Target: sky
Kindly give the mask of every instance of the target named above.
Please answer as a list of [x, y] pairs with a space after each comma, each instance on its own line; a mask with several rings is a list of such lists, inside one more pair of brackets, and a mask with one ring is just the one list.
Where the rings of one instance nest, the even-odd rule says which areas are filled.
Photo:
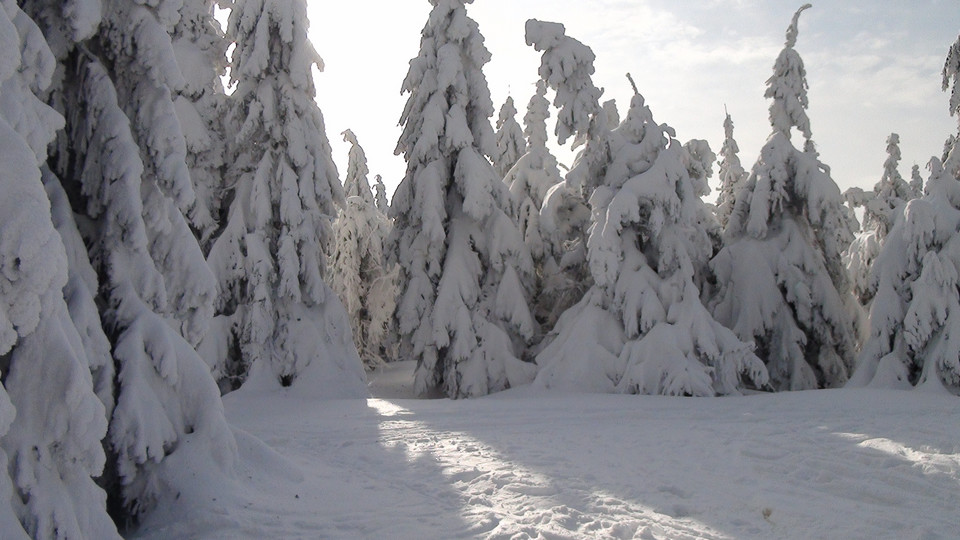
[[[519, 122], [534, 88], [541, 56], [524, 41], [524, 22], [530, 18], [563, 23], [569, 35], [592, 47], [597, 57], [594, 84], [605, 89], [604, 99], [615, 99], [623, 116], [632, 93], [625, 74], [630, 71], [658, 122], [675, 127], [678, 140], [705, 139], [716, 153], [723, 142], [724, 108], [732, 115], [742, 163], [749, 170], [771, 130], [764, 91], [793, 13], [803, 3], [798, 0], [479, 0], [467, 5], [468, 15], [476, 21], [493, 58], [484, 68], [495, 107], [492, 123], [508, 94], [516, 100]], [[888, 134], [900, 133], [902, 154], [901, 173], [907, 178], [914, 163], [924, 169], [931, 156], [940, 154], [946, 137], [957, 130], [957, 120], [949, 116], [948, 95], [941, 90], [941, 72], [946, 53], [960, 31], [960, 4], [955, 0], [813, 0], [813, 8], [802, 13], [797, 49], [805, 63], [809, 87], [809, 118], [821, 158], [842, 190], [855, 185], [870, 189], [881, 177]], [[371, 175], [382, 174], [390, 195], [405, 173], [405, 162], [393, 153], [401, 131], [398, 122], [406, 97], [399, 92], [411, 58], [418, 54], [420, 33], [431, 7], [429, 0], [368, 0], [361, 2], [309, 1], [310, 37], [325, 62], [325, 72], [316, 74], [318, 99], [341, 175], [345, 172], [348, 147], [339, 133], [352, 128], [367, 154]], [[555, 149], [560, 161], [570, 164], [573, 155], [569, 149]]]

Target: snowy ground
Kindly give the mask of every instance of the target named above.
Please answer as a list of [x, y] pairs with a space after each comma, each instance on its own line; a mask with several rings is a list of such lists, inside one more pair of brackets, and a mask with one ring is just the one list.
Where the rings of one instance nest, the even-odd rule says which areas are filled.
[[960, 398], [914, 392], [851, 390], [792, 393], [735, 398], [695, 399], [605, 395], [533, 395], [527, 390], [463, 401], [409, 399], [409, 364], [392, 367], [372, 379], [373, 400], [309, 402], [275, 397], [226, 398], [228, 417], [238, 430], [242, 463], [237, 480], [224, 485], [198, 480], [196, 490], [166, 503], [150, 517], [141, 538], [312, 538], [759, 538], [847, 538], [948, 539], [960, 536]]

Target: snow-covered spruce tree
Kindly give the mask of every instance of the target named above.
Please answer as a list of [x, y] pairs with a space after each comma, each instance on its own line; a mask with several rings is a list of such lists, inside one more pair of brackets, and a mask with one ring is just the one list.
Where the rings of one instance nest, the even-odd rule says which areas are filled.
[[496, 148], [492, 158], [495, 169], [502, 179], [507, 173], [524, 153], [526, 146], [523, 129], [516, 119], [517, 110], [512, 97], [508, 96], [499, 113], [499, 117], [496, 124]]
[[[713, 175], [713, 166], [717, 159], [707, 141], [699, 139], [692, 139], [683, 145], [683, 161], [691, 181], [692, 191], [696, 197], [701, 198], [710, 194], [709, 180]], [[710, 259], [722, 246], [722, 228], [717, 217], [714, 206], [710, 204], [698, 205], [698, 216], [696, 220], [699, 228], [706, 232], [711, 241], [712, 251], [707, 259], [701, 261], [702, 265], [694, 270], [697, 277], [697, 285], [703, 296], [704, 288], [708, 286], [711, 273], [708, 268]]]
[[554, 104], [559, 110], [554, 133], [562, 145], [572, 136], [574, 147], [583, 146], [566, 176], [564, 184], [556, 184], [546, 195], [541, 212], [541, 224], [562, 237], [564, 249], [560, 265], [568, 283], [580, 283], [586, 291], [593, 283], [587, 260], [586, 235], [590, 216], [587, 201], [594, 188], [602, 183], [611, 158], [609, 146], [610, 126], [617, 110], [610, 101], [601, 106], [600, 101], [603, 91], [595, 86], [593, 80], [595, 55], [589, 47], [565, 34], [565, 27], [561, 24], [530, 19], [526, 22], [526, 43], [542, 53], [539, 75], [547, 86], [555, 91]]
[[511, 195], [487, 159], [496, 145], [490, 121], [494, 109], [481, 67], [491, 59], [475, 21], [467, 16], [465, 5], [472, 0], [431, 0], [433, 8], [423, 29], [419, 54], [412, 60], [402, 88], [409, 96], [400, 121], [404, 128], [396, 149], [407, 161], [407, 171], [394, 196], [391, 212], [395, 220], [393, 238], [402, 271], [397, 316], [401, 337], [401, 356], [417, 360], [415, 389], [422, 395], [439, 389], [451, 397], [479, 396], [531, 381], [536, 366], [522, 360], [526, 343], [537, 331], [528, 307], [527, 285], [532, 273], [532, 259], [514, 222], [508, 213]]
[[[55, 202], [67, 195], [77, 220], [65, 209], [57, 211], [58, 227], [70, 249], [70, 282], [76, 295], [96, 291], [102, 323], [111, 345], [115, 375], [109, 386], [109, 427], [107, 442], [110, 464], [103, 481], [113, 502], [114, 517], [125, 522], [149, 509], [160, 497], [175, 496], [180, 489], [170, 473], [189, 464], [228, 475], [236, 456], [235, 442], [224, 419], [217, 389], [207, 367], [191, 347], [204, 333], [215, 291], [213, 280], [183, 213], [194, 203], [182, 134], [174, 112], [173, 91], [182, 81], [168, 32], [179, 16], [180, 3], [158, 2], [151, 7], [110, 0], [102, 5], [103, 19], [97, 32], [78, 45], [59, 47], [62, 78], [52, 99], [68, 119], [65, 135], [57, 141], [46, 181], [48, 192]], [[96, 29], [96, 24], [73, 25], [71, 17], [91, 13], [71, 2], [60, 7], [35, 5], [33, 10], [44, 14], [43, 29], [51, 36], [76, 35], [62, 30], [79, 26]], [[72, 230], [82, 233], [91, 267], [86, 267]], [[70, 298], [72, 318], [77, 322], [80, 306], [91, 306], [87, 299]]]
[[887, 158], [884, 163], [884, 171], [880, 181], [875, 185], [872, 191], [866, 192], [861, 188], [849, 188], [844, 194], [847, 203], [854, 208], [861, 206], [864, 210], [862, 229], [848, 249], [844, 252], [844, 262], [852, 281], [853, 291], [862, 306], [867, 306], [871, 300], [869, 282], [869, 275], [881, 246], [898, 216], [902, 214], [903, 207], [910, 200], [916, 197], [912, 188], [902, 177], [897, 167], [901, 157], [898, 134], [892, 133], [887, 139]]
[[[960, 35], [957, 40], [948, 50], [942, 73], [942, 91], [950, 90], [949, 109], [951, 116], [956, 116], [960, 124]], [[960, 134], [960, 128], [957, 133]]]
[[375, 191], [375, 201], [377, 209], [386, 217], [389, 213], [390, 205], [386, 195], [386, 189], [381, 175], [376, 175], [374, 187]]
[[388, 267], [385, 261], [384, 245], [390, 229], [388, 220], [376, 207], [367, 178], [368, 170], [365, 154], [352, 131], [348, 130], [343, 133], [345, 141], [351, 144], [344, 188], [346, 204], [334, 225], [336, 241], [330, 264], [330, 285], [339, 296], [347, 311], [360, 357], [369, 370], [395, 358], [391, 348], [390, 331], [393, 323], [397, 291], [396, 286], [398, 271], [395, 266]]
[[960, 298], [957, 293], [960, 282], [960, 184], [936, 157], [930, 162], [931, 172], [925, 197], [909, 201], [890, 232], [875, 262], [870, 284], [873, 301], [870, 311], [870, 335], [858, 359], [857, 370], [850, 384], [855, 386], [872, 385], [887, 387], [925, 386], [932, 389], [948, 388], [955, 393], [960, 392], [960, 345], [955, 337], [960, 329]]
[[566, 312], [557, 324], [556, 337], [536, 359], [542, 367], [535, 384], [545, 387], [652, 394], [705, 396], [736, 393], [745, 384], [761, 386], [768, 382], [763, 364], [735, 334], [715, 320], [701, 301], [696, 269], [705, 267], [713, 251], [710, 237], [700, 221], [705, 205], [698, 194], [700, 179], [691, 178], [688, 172], [692, 154], [675, 140], [672, 128], [655, 123], [643, 97], [636, 93], [626, 118], [608, 139], [612, 158], [602, 185], [595, 189], [590, 201], [594, 214], [588, 242], [589, 264], [595, 283], [580, 303]]
[[718, 177], [720, 184], [716, 207], [716, 214], [721, 227], [726, 227], [735, 202], [736, 193], [749, 174], [744, 169], [739, 158], [739, 147], [733, 135], [734, 127], [731, 115], [727, 112], [724, 123], [725, 138], [719, 154], [720, 160]]
[[924, 194], [924, 188], [925, 182], [921, 174], [919, 165], [914, 164], [911, 169], [911, 178], [910, 185], [912, 197], [910, 198], [921, 198]]
[[83, 338], [72, 320], [63, 296], [68, 286], [68, 257], [51, 219], [51, 206], [41, 182], [41, 163], [46, 160], [46, 147], [63, 124], [63, 118], [36, 97], [49, 86], [57, 63], [38, 27], [12, 0], [0, 1], [0, 194], [0, 360], [0, 495], [0, 535], [6, 538], [120, 538], [106, 510], [106, 495], [93, 481], [104, 469], [105, 456], [101, 442], [108, 430], [104, 405], [94, 392], [90, 369], [99, 359], [88, 358]]
[[[954, 140], [945, 153], [946, 159], [931, 158], [929, 166], [931, 172], [923, 197], [908, 202], [890, 232], [876, 261], [870, 284], [874, 297], [870, 312], [870, 335], [858, 359], [857, 370], [850, 384], [860, 386], [869, 384], [888, 387], [924, 387], [935, 390], [949, 389], [954, 394], [960, 393], [960, 342], [956, 337], [960, 331], [960, 191], [960, 147]], [[943, 90], [951, 89], [949, 111], [960, 121], [960, 37], [948, 51], [943, 74]]]
[[[846, 213], [840, 191], [812, 149], [810, 125], [806, 113], [807, 101], [805, 72], [801, 58], [794, 48], [799, 14], [810, 5], [805, 5], [795, 14], [787, 32], [786, 45], [776, 61], [773, 75], [767, 82], [766, 96], [771, 99], [770, 116], [773, 132], [761, 150], [759, 159], [738, 195], [725, 232], [725, 246], [712, 261], [719, 289], [711, 304], [715, 316], [745, 340], [755, 340], [758, 354], [766, 363], [773, 387], [781, 391], [840, 386], [848, 379], [856, 349], [854, 323], [850, 310], [849, 280], [842, 262], [842, 253], [853, 238], [852, 226]], [[792, 145], [790, 135], [795, 126], [806, 139], [803, 152]]]
[[588, 200], [594, 188], [603, 183], [606, 167], [610, 162], [608, 113], [600, 103], [603, 90], [596, 87], [593, 82], [595, 54], [589, 47], [565, 34], [565, 27], [561, 24], [530, 19], [526, 22], [525, 31], [526, 43], [542, 54], [539, 72], [542, 80], [555, 91], [554, 106], [559, 110], [555, 132], [562, 146], [572, 135], [575, 146], [584, 145], [566, 178], [567, 184], [582, 191], [584, 199]]
[[155, 3], [155, 8], [132, 7], [119, 0], [109, 0], [104, 3], [104, 14], [99, 36], [103, 59], [117, 93], [118, 102], [130, 122], [131, 133], [140, 151], [140, 161], [143, 166], [141, 187], [144, 225], [150, 254], [157, 269], [163, 277], [167, 316], [190, 344], [195, 345], [202, 339], [212, 318], [216, 284], [186, 219], [198, 207], [188, 165], [186, 139], [177, 114], [175, 91], [186, 86], [169, 33], [181, 18], [182, 0], [163, 0]]
[[175, 110], [186, 145], [187, 164], [196, 196], [193, 204], [186, 215], [205, 252], [209, 250], [211, 237], [216, 231], [220, 215], [224, 190], [225, 147], [226, 137], [223, 121], [226, 99], [221, 78], [226, 70], [226, 51], [229, 43], [213, 15], [213, 9], [218, 0], [188, 0], [183, 2], [179, 19], [173, 27], [171, 34], [175, 57], [184, 79], [174, 100]]
[[236, 0], [229, 21], [229, 33], [237, 42], [230, 76], [237, 88], [231, 97], [228, 132], [232, 134], [227, 185], [233, 187], [226, 224], [207, 258], [217, 276], [220, 289], [213, 339], [203, 348], [223, 386], [235, 387], [246, 381], [247, 387], [265, 389], [289, 386], [315, 396], [365, 396], [364, 374], [342, 304], [323, 279], [337, 205], [343, 205], [343, 194], [320, 112], [314, 100], [315, 91], [311, 68], [323, 64], [307, 37], [308, 25], [305, 0]]
[[[563, 195], [555, 190], [562, 189], [570, 195], [563, 182], [556, 159], [547, 148], [547, 134], [546, 121], [549, 116], [549, 103], [546, 98], [546, 85], [542, 80], [537, 82], [537, 91], [531, 99], [524, 117], [525, 126], [524, 133], [527, 139], [526, 151], [504, 177], [512, 197], [513, 213], [517, 218], [521, 235], [533, 258], [535, 270], [535, 282], [532, 296], [534, 317], [544, 331], [552, 328], [561, 313], [580, 299], [585, 289], [580, 281], [563, 270], [561, 266], [566, 236], [573, 236], [573, 231], [560, 231], [556, 225], [556, 221], [563, 221], [567, 216], [562, 215], [556, 220], [551, 219], [562, 209], [552, 209], [544, 224], [540, 214], [548, 194], [554, 189], [554, 202], [563, 203]], [[567, 197], [568, 202], [579, 197]], [[583, 204], [584, 213], [588, 212]]]

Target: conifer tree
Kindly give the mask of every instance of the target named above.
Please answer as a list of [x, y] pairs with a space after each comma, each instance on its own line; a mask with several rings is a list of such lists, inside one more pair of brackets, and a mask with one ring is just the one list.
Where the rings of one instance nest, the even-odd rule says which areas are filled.
[[0, 2], [0, 139], [0, 194], [0, 354], [3, 385], [0, 389], [0, 531], [4, 538], [120, 538], [106, 511], [106, 494], [92, 480], [103, 472], [106, 457], [101, 443], [108, 429], [104, 405], [95, 394], [91, 372], [103, 358], [88, 358], [84, 340], [69, 313], [64, 294], [68, 289], [68, 257], [52, 219], [51, 206], [41, 180], [48, 144], [63, 125], [63, 118], [37, 98], [50, 86], [57, 62], [37, 24], [11, 0]]
[[581, 190], [584, 200], [589, 200], [592, 190], [603, 182], [606, 168], [610, 161], [609, 140], [609, 112], [599, 102], [604, 90], [596, 87], [593, 81], [595, 55], [590, 48], [574, 38], [567, 36], [565, 28], [562, 24], [531, 19], [526, 22], [526, 42], [542, 54], [539, 72], [542, 80], [555, 91], [554, 106], [559, 110], [555, 132], [561, 146], [572, 136], [574, 147], [583, 146], [565, 180], [571, 187]]
[[536, 92], [530, 101], [524, 119], [525, 124], [524, 133], [527, 139], [526, 151], [508, 172], [504, 179], [512, 196], [513, 214], [517, 216], [520, 232], [533, 258], [535, 270], [535, 282], [533, 292], [534, 315], [543, 330], [551, 329], [562, 312], [579, 300], [585, 289], [581, 281], [563, 270], [564, 241], [572, 237], [573, 231], [562, 231], [557, 225], [557, 221], [564, 221], [567, 216], [556, 217], [556, 213], [566, 210], [551, 208], [545, 224], [541, 217], [541, 211], [548, 196], [553, 190], [554, 202], [568, 202], [577, 198], [568, 196], [565, 201], [557, 190], [563, 189], [567, 193], [560, 174], [557, 161], [547, 147], [546, 121], [549, 116], [549, 103], [546, 98], [546, 83], [538, 80]]
[[[611, 158], [609, 149], [610, 127], [616, 120], [616, 108], [611, 101], [601, 105], [600, 101], [603, 91], [595, 86], [593, 79], [595, 55], [590, 48], [574, 38], [567, 36], [565, 27], [561, 24], [530, 19], [526, 24], [526, 42], [542, 53], [539, 74], [543, 83], [555, 92], [553, 104], [558, 108], [558, 116], [554, 132], [562, 146], [572, 136], [574, 148], [582, 146], [563, 184], [557, 184], [547, 192], [541, 212], [541, 224], [561, 238], [564, 251], [560, 258], [560, 267], [566, 284], [580, 283], [580, 288], [560, 286], [569, 293], [582, 293], [592, 285], [592, 277], [587, 260], [586, 233], [590, 220], [590, 209], [588, 202], [594, 188], [602, 183]], [[572, 297], [562, 304], [564, 308], [580, 300]]]
[[225, 164], [226, 138], [223, 118], [226, 111], [226, 99], [222, 82], [226, 69], [226, 53], [229, 43], [213, 15], [213, 8], [218, 0], [188, 0], [183, 3], [179, 19], [171, 31], [172, 45], [184, 80], [174, 100], [175, 111], [184, 136], [188, 166], [196, 197], [186, 216], [206, 253], [217, 230], [224, 192], [223, 180]]
[[531, 381], [536, 366], [523, 360], [525, 345], [537, 332], [528, 305], [527, 284], [531, 278], [532, 260], [509, 213], [510, 196], [506, 186], [487, 160], [496, 146], [490, 120], [494, 109], [481, 67], [491, 59], [477, 25], [465, 12], [470, 0], [430, 0], [433, 7], [422, 32], [420, 52], [412, 61], [401, 90], [409, 95], [400, 121], [404, 129], [397, 146], [407, 162], [406, 174], [394, 196], [391, 212], [395, 220], [393, 239], [401, 269], [400, 296], [397, 313], [403, 356], [417, 359], [415, 389], [422, 394], [440, 390], [450, 397], [479, 396]]
[[937, 157], [930, 162], [931, 176], [927, 184], [927, 196], [908, 202], [876, 258], [870, 284], [873, 300], [870, 311], [870, 335], [858, 359], [858, 367], [851, 384], [857, 386], [869, 384], [887, 387], [925, 386], [932, 389], [949, 388], [954, 392], [960, 391], [960, 348], [952, 337], [960, 324], [960, 304], [956, 292], [960, 280], [956, 269], [960, 260], [960, 186], [955, 175], [948, 173]]
[[[744, 377], [757, 387], [767, 382], [762, 362], [729, 330], [716, 322], [701, 302], [697, 274], [712, 254], [712, 243], [699, 218], [705, 206], [698, 193], [707, 174], [702, 161], [690, 157], [704, 152], [702, 145], [694, 144], [684, 150], [668, 126], [655, 123], [640, 93], [634, 95], [628, 115], [609, 138], [611, 158], [603, 184], [596, 188], [591, 199], [593, 219], [588, 242], [590, 268], [595, 282], [582, 301], [562, 315], [555, 338], [537, 358], [542, 367], [535, 384], [550, 387], [633, 393], [700, 396], [737, 393]], [[698, 162], [704, 178], [690, 178], [691, 162]]]
[[351, 145], [344, 189], [347, 198], [346, 205], [334, 225], [336, 240], [330, 266], [331, 287], [339, 296], [347, 311], [360, 357], [369, 370], [394, 358], [389, 343], [397, 293], [396, 286], [398, 271], [395, 267], [388, 267], [385, 260], [384, 245], [390, 229], [387, 218], [376, 208], [367, 178], [368, 171], [365, 154], [351, 130], [343, 132], [344, 140]]
[[[712, 261], [719, 289], [712, 303], [715, 316], [745, 340], [753, 340], [768, 369], [772, 385], [780, 391], [844, 385], [852, 367], [856, 344], [853, 321], [848, 309], [851, 297], [841, 254], [853, 238], [852, 226], [844, 209], [841, 193], [814, 151], [807, 113], [807, 86], [803, 62], [795, 48], [799, 15], [809, 4], [797, 11], [787, 31], [786, 45], [774, 64], [774, 74], [767, 82], [766, 97], [771, 98], [770, 117], [773, 132], [761, 150], [760, 157], [738, 195], [725, 232], [725, 246]], [[793, 127], [805, 137], [804, 151], [796, 149], [790, 141]]]
[[516, 120], [517, 111], [512, 97], [508, 96], [499, 113], [499, 117], [496, 126], [496, 149], [493, 156], [493, 163], [498, 174], [503, 178], [514, 165], [524, 152], [526, 147], [523, 134], [523, 130]]
[[[106, 444], [110, 465], [102, 481], [112, 499], [113, 517], [126, 523], [150, 509], [162, 496], [174, 497], [179, 489], [169, 467], [185, 454], [192, 454], [190, 462], [221, 474], [230, 474], [237, 455], [233, 437], [224, 419], [217, 389], [207, 367], [192, 348], [204, 335], [211, 315], [215, 284], [186, 218], [197, 201], [188, 169], [186, 145], [173, 100], [185, 82], [170, 37], [181, 16], [182, 2], [155, 2], [148, 6], [117, 1], [52, 3], [41, 0], [25, 3], [36, 15], [60, 62], [50, 100], [64, 115], [68, 125], [54, 147], [45, 180], [61, 236], [67, 244], [69, 268], [67, 287], [70, 317], [83, 332], [80, 340], [90, 359], [103, 344], [94, 328], [93, 305], [98, 307], [104, 336], [108, 337], [114, 370], [90, 360], [97, 390], [110, 418]], [[80, 250], [78, 232], [82, 231], [87, 253]]]
[[871, 300], [869, 282], [869, 274], [882, 245], [906, 203], [915, 197], [913, 189], [902, 177], [897, 167], [901, 157], [898, 134], [892, 133], [887, 139], [887, 158], [884, 163], [884, 171], [880, 180], [874, 187], [872, 191], [866, 192], [860, 188], [852, 188], [843, 193], [847, 201], [852, 207], [862, 207], [864, 211], [862, 229], [844, 255], [844, 261], [852, 281], [853, 291], [862, 306], [867, 306]]
[[[871, 276], [870, 291], [875, 296], [870, 311], [870, 334], [858, 359], [857, 370], [850, 384], [908, 388], [915, 386], [941, 392], [945, 388], [955, 394], [960, 392], [960, 344], [955, 337], [960, 331], [960, 298], [957, 293], [960, 282], [960, 154], [957, 143], [948, 141], [944, 162], [934, 156], [929, 163], [931, 174], [925, 188], [925, 196], [907, 203], [896, 221], [877, 259]], [[960, 37], [948, 51], [943, 74], [943, 90], [951, 89], [949, 108], [951, 115], [956, 116], [960, 128], [960, 98], [958, 92], [960, 65]]]
[[722, 228], [726, 226], [733, 208], [737, 191], [748, 176], [739, 159], [739, 147], [733, 135], [734, 127], [731, 115], [727, 112], [724, 124], [725, 138], [720, 151], [719, 178], [720, 185], [717, 203], [717, 218]]
[[244, 0], [235, 2], [229, 21], [229, 33], [237, 42], [230, 76], [236, 86], [227, 120], [232, 138], [227, 183], [232, 187], [231, 202], [224, 231], [216, 241], [208, 258], [220, 282], [218, 336], [210, 348], [215, 358], [226, 360], [215, 365], [215, 372], [234, 386], [243, 380], [251, 388], [277, 388], [291, 385], [303, 392], [331, 396], [365, 396], [363, 369], [351, 338], [349, 321], [339, 300], [323, 280], [332, 236], [332, 220], [344, 199], [321, 114], [314, 100], [315, 91], [311, 68], [324, 65], [308, 39], [305, 0]]
[[910, 185], [912, 198], [921, 198], [924, 194], [924, 180], [921, 174], [919, 165], [912, 165], [911, 174], [911, 178]]
[[386, 195], [386, 189], [381, 175], [376, 175], [374, 188], [375, 190], [375, 200], [377, 209], [386, 217], [389, 213], [389, 202]]

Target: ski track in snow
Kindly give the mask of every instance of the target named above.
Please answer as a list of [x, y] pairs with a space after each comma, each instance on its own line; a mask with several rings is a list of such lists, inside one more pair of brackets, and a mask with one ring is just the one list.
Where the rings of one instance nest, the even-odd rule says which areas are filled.
[[717, 399], [538, 394], [517, 390], [489, 398], [459, 401], [399, 399], [408, 389], [396, 383], [397, 367], [370, 386], [374, 394], [391, 396], [363, 401], [301, 401], [273, 396], [226, 400], [228, 417], [235, 426], [262, 440], [268, 447], [241, 432], [238, 438], [243, 463], [236, 480], [224, 486], [206, 486], [160, 506], [138, 536], [145, 538], [480, 538], [503, 539], [631, 538], [708, 539], [741, 538], [902, 538], [927, 540], [957, 538], [960, 521], [960, 402], [954, 397], [908, 392], [861, 390], [822, 391]]

